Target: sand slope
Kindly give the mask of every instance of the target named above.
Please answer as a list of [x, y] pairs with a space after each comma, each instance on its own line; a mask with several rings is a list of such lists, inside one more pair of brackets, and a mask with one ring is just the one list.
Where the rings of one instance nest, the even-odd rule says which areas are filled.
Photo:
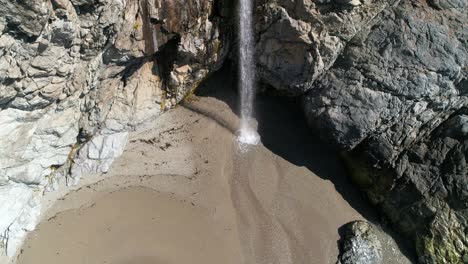
[[54, 205], [45, 215], [45, 219], [35, 232], [31, 233], [18, 259], [18, 263], [84, 263], [143, 264], [204, 263], [289, 264], [295, 263], [322, 264], [335, 263], [338, 252], [337, 244], [339, 227], [350, 221], [363, 218], [339, 193], [332, 182], [319, 177], [306, 167], [295, 165], [273, 153], [262, 145], [253, 149], [247, 154], [240, 154], [236, 148], [234, 133], [239, 120], [225, 103], [213, 98], [198, 98], [176, 109], [170, 111], [155, 121], [131, 134], [130, 141], [122, 157], [115, 162], [110, 172], [95, 182], [70, 193]]

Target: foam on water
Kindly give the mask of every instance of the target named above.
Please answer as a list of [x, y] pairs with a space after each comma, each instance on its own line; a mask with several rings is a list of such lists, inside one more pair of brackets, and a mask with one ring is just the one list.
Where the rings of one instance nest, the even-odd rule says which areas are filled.
[[248, 127], [242, 128], [238, 131], [237, 136], [237, 142], [240, 152], [243, 153], [247, 152], [252, 146], [259, 144], [260, 140], [260, 137], [256, 130], [253, 127], [249, 126]]

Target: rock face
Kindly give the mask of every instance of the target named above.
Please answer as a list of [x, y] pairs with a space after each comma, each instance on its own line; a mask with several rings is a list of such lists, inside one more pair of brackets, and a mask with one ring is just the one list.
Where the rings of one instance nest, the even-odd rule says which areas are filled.
[[467, 164], [468, 142], [467, 126], [468, 98], [468, 35], [466, 29], [468, 9], [467, 1], [424, 1], [420, 0], [402, 1], [265, 1], [260, 2], [257, 11], [258, 53], [259, 74], [263, 82], [286, 94], [301, 96], [307, 120], [315, 131], [342, 149], [355, 181], [368, 195], [371, 201], [386, 214], [397, 230], [414, 240], [421, 263], [468, 263], [468, 168]]
[[213, 70], [220, 66], [228, 48], [224, 38], [226, 34], [220, 26], [222, 21], [222, 1], [206, 0], [39, 0], [18, 1], [0, 0], [0, 202], [0, 239], [8, 254], [13, 255], [27, 230], [34, 229], [40, 210], [40, 198], [43, 192], [56, 189], [63, 180], [72, 185], [83, 175], [107, 171], [114, 158], [122, 153], [127, 139], [127, 131], [136, 125], [159, 114], [174, 106], [188, 94]]
[[290, 1], [281, 1], [263, 0], [259, 2], [257, 29], [258, 34], [257, 52], [259, 68], [259, 74], [262, 80], [273, 87], [287, 94], [294, 95], [300, 95], [312, 88], [315, 82], [332, 66], [347, 44], [355, 35], [367, 28], [378, 14], [397, 1], [348, 1], [328, 0], [314, 1], [310, 0]]
[[344, 234], [340, 243], [340, 254], [338, 264], [377, 264], [382, 263], [382, 247], [378, 238], [372, 225], [364, 221], [355, 221], [344, 225]]
[[[308, 122], [315, 130], [342, 149], [355, 181], [388, 217], [396, 228], [414, 241], [421, 263], [468, 263], [468, 126], [468, 35], [467, 31], [468, 7], [466, 0], [257, 0], [256, 21], [258, 74], [262, 82], [287, 95], [301, 97]], [[7, 252], [13, 254], [27, 231], [33, 229], [39, 217], [41, 193], [57, 189], [63, 181], [72, 186], [85, 174], [106, 172], [115, 157], [121, 154], [126, 142], [128, 130], [174, 106], [192, 91], [212, 71], [219, 67], [229, 50], [231, 25], [225, 25], [235, 2], [226, 0], [0, 0], [0, 202], [0, 237]]]

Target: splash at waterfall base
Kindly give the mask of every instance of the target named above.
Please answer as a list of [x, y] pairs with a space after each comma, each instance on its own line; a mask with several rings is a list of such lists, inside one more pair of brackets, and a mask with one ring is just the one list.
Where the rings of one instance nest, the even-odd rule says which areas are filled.
[[[299, 166], [274, 153], [263, 145], [258, 145], [246, 153], [238, 154], [234, 133], [240, 124], [239, 119], [226, 104], [213, 98], [195, 98], [187, 105], [171, 110], [144, 128], [129, 135], [129, 142], [122, 156], [116, 160], [107, 175], [96, 177], [94, 182], [81, 186], [61, 199], [44, 216], [36, 231], [30, 233], [16, 264], [34, 264], [39, 263], [58, 264], [107, 263], [123, 264], [138, 263], [245, 264], [335, 263], [338, 253], [336, 242], [339, 238], [338, 228], [344, 224], [364, 217], [345, 200], [330, 180], [323, 179], [304, 166]], [[338, 169], [340, 164], [330, 161], [330, 156], [321, 149], [317, 163], [329, 174], [336, 174], [337, 179], [347, 179]], [[394, 244], [383, 247], [389, 250], [383, 258], [396, 261], [385, 264], [408, 264], [391, 254], [399, 251]], [[258, 109], [262, 119], [271, 120], [261, 113], [267, 113], [283, 124], [292, 118], [281, 119], [280, 111]], [[293, 128], [280, 135], [289, 138], [298, 138]], [[274, 142], [282, 144], [285, 140], [277, 137]], [[266, 143], [268, 137], [263, 134]]]
[[249, 124], [253, 123], [254, 122], [249, 122], [245, 120], [241, 120], [240, 129], [236, 132], [237, 136], [236, 139], [238, 146], [239, 151], [242, 153], [248, 152], [251, 148], [252, 147], [260, 143], [260, 136], [255, 128], [255, 126]]
[[241, 152], [247, 152], [249, 145], [257, 145], [260, 141], [260, 137], [256, 130], [256, 126], [254, 126], [253, 111], [253, 106], [255, 94], [255, 63], [254, 54], [255, 48], [254, 44], [253, 17], [253, 3], [249, 0], [241, 0], [239, 3], [239, 66], [240, 76], [240, 100], [241, 114], [240, 129], [237, 134], [238, 135], [237, 140]]

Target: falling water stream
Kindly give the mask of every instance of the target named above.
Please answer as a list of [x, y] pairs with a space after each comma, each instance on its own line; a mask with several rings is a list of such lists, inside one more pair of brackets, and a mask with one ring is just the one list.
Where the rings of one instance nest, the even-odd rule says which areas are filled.
[[251, 145], [259, 144], [260, 138], [256, 130], [255, 121], [253, 118], [253, 103], [255, 95], [255, 72], [254, 49], [253, 20], [253, 0], [240, 0], [239, 17], [239, 52], [240, 58], [239, 62], [240, 80], [240, 90], [241, 97], [240, 101], [241, 117], [240, 126], [237, 139], [242, 148]]

